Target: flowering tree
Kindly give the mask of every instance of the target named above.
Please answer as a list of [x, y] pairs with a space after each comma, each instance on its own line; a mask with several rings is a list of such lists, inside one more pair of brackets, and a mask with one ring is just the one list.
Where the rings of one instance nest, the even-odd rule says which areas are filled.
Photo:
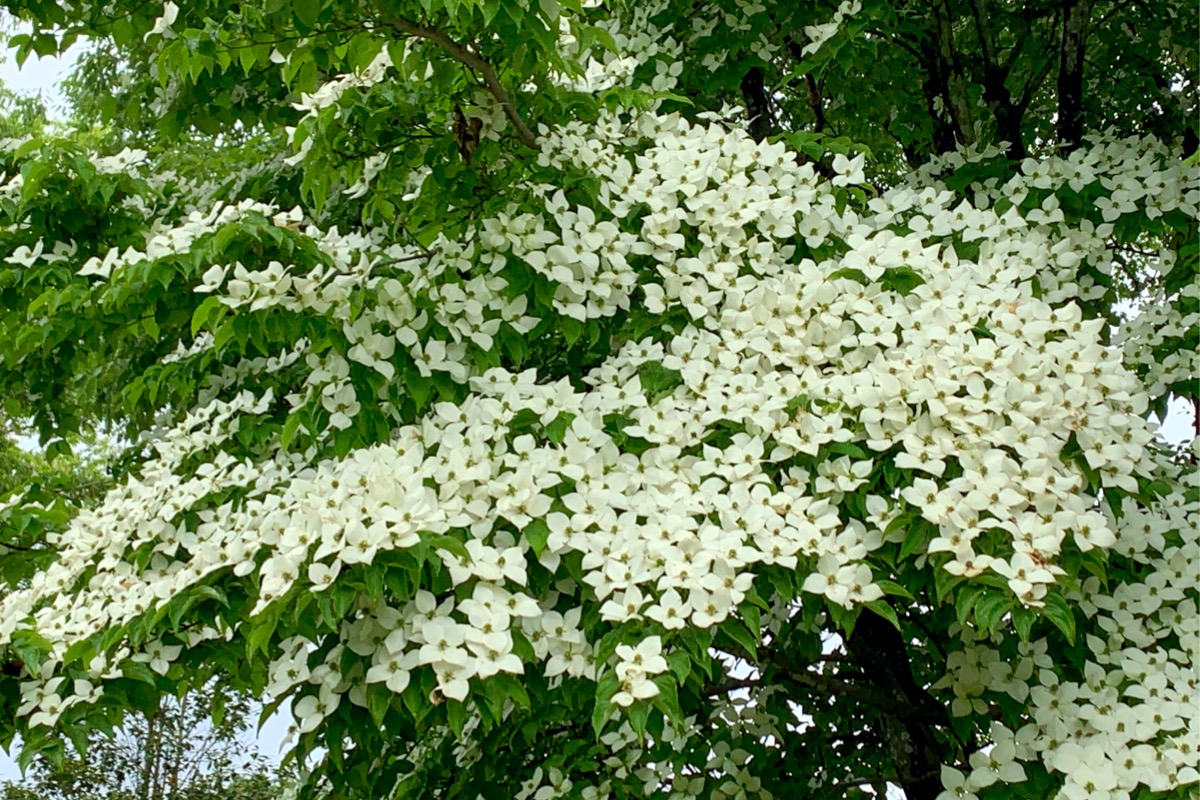
[[14, 492], [0, 506], [6, 585], [0, 607], [5, 740], [20, 732], [24, 757], [61, 754], [63, 743], [208, 680], [292, 708], [296, 759], [314, 768], [305, 792], [341, 797], [690, 798], [863, 797], [897, 785], [911, 798], [1183, 798], [1198, 782], [1197, 490], [1190, 456], [1157, 442], [1154, 427], [1172, 397], [1196, 404], [1197, 288], [1194, 8], [1071, 1], [1037, 10], [981, 2], [797, 4], [460, 0], [148, 4], [10, 4], [39, 24], [21, 46], [44, 51], [80, 33], [109, 37], [105, 70], [115, 101], [92, 108], [147, 147], [96, 153], [67, 138], [4, 142], [1, 380], [11, 413], [30, 416], [53, 451], [74, 428], [104, 422], [122, 426], [132, 444], [129, 478], [98, 503], [76, 510], [53, 496]]

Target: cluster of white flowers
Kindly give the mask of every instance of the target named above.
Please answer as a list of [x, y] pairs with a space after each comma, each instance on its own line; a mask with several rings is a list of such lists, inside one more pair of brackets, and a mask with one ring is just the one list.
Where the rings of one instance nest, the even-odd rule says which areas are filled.
[[[1182, 165], [1165, 144], [1153, 139], [1119, 139], [1095, 135], [1087, 137], [1091, 146], [1079, 148], [1066, 155], [1025, 160], [1020, 172], [1002, 182], [996, 177], [972, 184], [975, 210], [1022, 204], [1031, 196], [1040, 198], [1040, 203], [1018, 222], [1011, 207], [999, 217], [1031, 228], [1023, 237], [1049, 252], [1039, 260], [1037, 275], [1046, 302], [1059, 303], [1069, 299], [1094, 300], [1104, 296], [1105, 290], [1093, 277], [1076, 269], [1087, 263], [1106, 275], [1112, 268], [1111, 240], [1117, 223], [1125, 214], [1149, 220], [1177, 210], [1194, 220], [1200, 208], [1200, 167]], [[908, 177], [911, 189], [946, 189], [940, 178], [970, 163], [991, 160], [1003, 155], [998, 146], [984, 146], [935, 158]], [[1078, 194], [1097, 183], [1103, 189], [1095, 203], [1101, 221], [1069, 225], [1062, 210], [1061, 193]], [[988, 215], [971, 214], [983, 233], [994, 235], [1007, 229], [988, 225]], [[1165, 273], [1174, 261], [1160, 261], [1152, 265]], [[1028, 253], [1013, 253], [1015, 257], [1028, 259]]]
[[126, 148], [118, 153], [111, 156], [93, 158], [92, 162], [99, 173], [121, 174], [127, 172], [133, 167], [142, 165], [146, 162], [148, 153], [144, 150]]
[[77, 251], [77, 246], [73, 243], [56, 242], [49, 253], [45, 252], [45, 243], [43, 239], [39, 239], [33, 246], [21, 245], [13, 249], [12, 253], [4, 259], [6, 263], [29, 267], [40, 261], [46, 264], [60, 263], [67, 261], [73, 257]]
[[[133, 620], [212, 575], [255, 576], [257, 616], [300, 594], [335, 591], [343, 574], [428, 545], [456, 591], [436, 596], [420, 586], [391, 605], [361, 597], [331, 637], [287, 640], [271, 668], [271, 695], [301, 694], [293, 708], [301, 731], [313, 731], [343, 700], [366, 706], [368, 685], [403, 692], [417, 669], [431, 668], [441, 697], [468, 700], [472, 682], [536, 668], [552, 679], [617, 674], [619, 707], [655, 697], [676, 630], [712, 627], [737, 614], [760, 564], [802, 570], [804, 590], [849, 608], [884, 596], [869, 555], [925, 524], [932, 533], [912, 557], [966, 579], [994, 572], [1027, 607], [1041, 607], [1063, 576], [1062, 558], [1092, 550], [1135, 554], [1158, 570], [1137, 588], [1083, 587], [1112, 638], [1090, 642], [1096, 679], [1066, 690], [1052, 680], [1054, 660], [1035, 642], [1016, 667], [988, 654], [969, 628], [949, 668], [959, 713], [979, 712], [987, 690], [1032, 697], [1040, 718], [1021, 732], [993, 729], [994, 747], [968, 775], [947, 771], [947, 788], [969, 790], [1020, 777], [1010, 760], [1043, 757], [1059, 772], [1156, 786], [1195, 783], [1196, 719], [1180, 708], [1195, 658], [1195, 591], [1180, 587], [1197, 562], [1195, 541], [1143, 552], [1126, 528], [1142, 511], [1114, 518], [1095, 509], [1099, 492], [1138, 494], [1154, 469], [1144, 387], [1099, 340], [1103, 321], [1085, 319], [1069, 282], [1048, 277], [1103, 255], [1106, 231], [1071, 228], [1044, 202], [1029, 215], [989, 202], [961, 203], [936, 180], [889, 189], [863, 207], [846, 202], [846, 185], [862, 182], [862, 159], [839, 159], [837, 180], [824, 180], [780, 145], [758, 144], [741, 131], [649, 114], [545, 131], [542, 163], [590, 170], [602, 181], [596, 207], [571, 203], [558, 191], [483, 222], [471, 241], [439, 240], [428, 250], [385, 243], [380, 235], [304, 230], [334, 265], [297, 275], [283, 264], [213, 266], [199, 286], [239, 313], [279, 307], [340, 322], [346, 352], [306, 353], [307, 381], [292, 406], [320, 402], [333, 429], [348, 428], [366, 403], [346, 376], [353, 361], [392, 381], [402, 347], [424, 376], [439, 370], [471, 390], [461, 403], [439, 403], [414, 424], [396, 425], [390, 440], [337, 458], [316, 447], [252, 462], [218, 452], [223, 440], [268, 411], [274, 396], [239, 389], [236, 377], [156, 442], [157, 458], [63, 533], [61, 560], [0, 602], [0, 643], [31, 627], [51, 644], [51, 668], [28, 682], [25, 712], [48, 724], [71, 695], [53, 666], [75, 641]], [[684, 313], [690, 322], [673, 335], [626, 343], [577, 383], [474, 365], [467, 353], [492, 350], [504, 325], [520, 335], [534, 329], [526, 295], [509, 296], [505, 267], [520, 260], [553, 286], [554, 311], [573, 322], [607, 318], [620, 309]], [[184, 251], [198, 236], [251, 210], [273, 216], [275, 208], [243, 203], [190, 219], [147, 249], [89, 261], [80, 273], [120, 279], [120, 266]], [[1196, 190], [1165, 159], [1124, 156], [1122, 146], [1100, 144], [1105, 175], [1157, 175], [1155, 203], [1195, 214]], [[608, 622], [652, 631], [600, 664], [579, 622], [588, 603]], [[126, 655], [166, 673], [184, 644], [157, 641], [138, 652], [106, 655], [93, 664], [96, 680]], [[732, 797], [759, 791], [742, 758], [718, 753]], [[1031, 166], [1010, 185], [979, 190], [1014, 198], [1054, 178]], [[1073, 717], [1049, 696], [1062, 690], [1086, 697], [1096, 714]], [[1147, 764], [1137, 746], [1178, 740], [1178, 753]], [[538, 597], [527, 576], [535, 564], [553, 575], [553, 590]], [[249, 621], [199, 633], [186, 644], [247, 631]], [[1116, 711], [1130, 763], [1112, 758]], [[862, 520], [838, 513], [851, 494], [868, 510]], [[1181, 640], [1147, 663], [1159, 634]], [[296, 364], [307, 343], [297, 342], [276, 363]], [[213, 449], [218, 454], [192, 470], [188, 456]], [[1128, 214], [1143, 208], [1124, 196], [1113, 208]], [[1196, 527], [1190, 517], [1169, 520], [1176, 532]], [[1150, 197], [1121, 176], [1129, 197]], [[426, 335], [433, 321], [447, 332], [444, 340]]]
[[[1162, 397], [1173, 387], [1192, 385], [1200, 378], [1200, 311], [1182, 312], [1180, 302], [1189, 302], [1192, 307], [1200, 305], [1200, 285], [1193, 283], [1183, 287], [1175, 298], [1159, 296], [1144, 304], [1136, 315], [1122, 326], [1116, 337], [1117, 342], [1123, 347], [1125, 363], [1146, 373], [1145, 384], [1150, 397]], [[1170, 347], [1171, 352], [1161, 356], [1164, 346]]]
[[250, 212], [272, 216], [278, 212], [274, 206], [251, 200], [243, 200], [236, 204], [218, 203], [209, 213], [191, 212], [181, 224], [154, 227], [147, 233], [145, 250], [129, 247], [123, 251], [118, 247], [111, 248], [103, 258], [98, 256], [88, 259], [78, 271], [79, 275], [96, 277], [105, 280], [111, 280], [115, 272], [127, 267], [189, 252], [196, 240], [221, 226], [241, 219]]
[[336, 105], [343, 93], [352, 88], [370, 87], [383, 81], [392, 65], [390, 52], [386, 45], [387, 40], [382, 40], [380, 44], [381, 49], [368, 66], [361, 70], [336, 77], [323, 83], [315, 92], [302, 94], [300, 102], [293, 104], [294, 108], [311, 116], [319, 114], [322, 109]]
[[998, 649], [1011, 634], [995, 633], [988, 639], [972, 629], [962, 630], [963, 649], [950, 655], [944, 686], [954, 689], [954, 714], [988, 713], [995, 696], [1004, 694], [1028, 706], [1030, 722], [1014, 732], [994, 723], [992, 731], [993, 750], [972, 755], [970, 774], [947, 768], [942, 775], [949, 797], [966, 798], [997, 781], [1020, 782], [1026, 777], [1020, 763], [1041, 760], [1046, 767], [1065, 776], [1064, 797], [1095, 799], [1129, 795], [1140, 785], [1157, 792], [1200, 782], [1200, 686], [1195, 675], [1200, 649], [1200, 589], [1195, 578], [1200, 569], [1200, 503], [1184, 501], [1180, 492], [1152, 512], [1127, 501], [1122, 516], [1112, 522], [1118, 537], [1112, 552], [1144, 567], [1140, 578], [1103, 587], [1098, 577], [1088, 578], [1074, 599], [1101, 631], [1089, 635], [1079, 649], [1084, 664], [1081, 680], [1063, 680], [1044, 640], [1021, 646], [1018, 660], [1005, 660]]

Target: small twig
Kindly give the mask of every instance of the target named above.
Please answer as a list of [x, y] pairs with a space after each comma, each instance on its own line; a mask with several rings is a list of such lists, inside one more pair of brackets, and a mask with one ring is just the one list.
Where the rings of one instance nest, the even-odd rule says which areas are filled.
[[763, 685], [761, 681], [757, 679], [738, 679], [732, 678], [720, 684], [709, 688], [704, 691], [704, 696], [709, 697], [726, 694], [730, 692], [742, 689], [759, 687]]
[[6, 550], [27, 553], [49, 553], [54, 551], [47, 549], [39, 549], [32, 546], [26, 546], [5, 542], [0, 542], [0, 555], [4, 555]]
[[881, 776], [869, 778], [857, 778], [845, 781], [838, 782], [830, 785], [830, 789], [847, 788], [858, 786], [891, 783], [898, 783], [898, 779], [894, 776]]
[[455, 41], [439, 28], [423, 26], [395, 14], [381, 3], [377, 3], [377, 7], [390, 26], [402, 33], [432, 42], [460, 62], [480, 75], [488, 92], [499, 102], [505, 114], [513, 125], [520, 140], [532, 149], [538, 149], [537, 136], [520, 115], [512, 99], [502, 85], [494, 68], [485, 60], [462, 44]]

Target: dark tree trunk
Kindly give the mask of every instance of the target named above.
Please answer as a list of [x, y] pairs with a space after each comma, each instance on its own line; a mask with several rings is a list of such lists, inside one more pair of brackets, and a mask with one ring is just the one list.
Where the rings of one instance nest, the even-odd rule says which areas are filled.
[[1023, 109], [1016, 105], [1006, 84], [1008, 68], [1000, 63], [990, 20], [987, 0], [973, 0], [971, 7], [983, 58], [983, 98], [992, 111], [1000, 138], [1009, 143], [1007, 153], [1010, 159], [1016, 161], [1024, 160], [1026, 154], [1021, 131]]
[[741, 79], [741, 89], [749, 121], [749, 132], [756, 141], [765, 141], [774, 131], [769, 101], [764, 82], [764, 73], [761, 67], [755, 66], [749, 68]]
[[973, 144], [976, 138], [971, 103], [967, 89], [967, 83], [962, 63], [953, 43], [954, 14], [947, 0], [933, 0], [932, 8], [934, 28], [932, 45], [926, 47], [930, 70], [934, 73], [937, 87], [952, 121], [957, 142], [964, 145]]
[[936, 728], [950, 722], [948, 710], [914, 680], [906, 644], [901, 634], [891, 623], [869, 610], [863, 610], [845, 644], [847, 651], [856, 664], [877, 689], [887, 693], [895, 702], [886, 708], [876, 708], [875, 729], [886, 745], [895, 769], [895, 775], [909, 800], [933, 800], [943, 791], [939, 768], [950, 756], [938, 738]]
[[1082, 141], [1083, 127], [1083, 75], [1085, 48], [1091, 9], [1091, 0], [1064, 0], [1063, 11], [1064, 19], [1057, 90], [1058, 94], [1057, 131], [1060, 147], [1065, 153], [1076, 149]]

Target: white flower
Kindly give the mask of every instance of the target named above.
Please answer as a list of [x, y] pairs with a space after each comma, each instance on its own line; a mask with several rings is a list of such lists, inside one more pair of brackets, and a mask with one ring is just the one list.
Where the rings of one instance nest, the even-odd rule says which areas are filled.
[[340, 429], [349, 428], [353, 423], [353, 417], [359, 413], [361, 406], [357, 398], [357, 394], [353, 386], [347, 382], [339, 385], [328, 385], [323, 393], [322, 404], [325, 409], [330, 412], [330, 424], [334, 427]]
[[175, 3], [170, 0], [165, 1], [162, 15], [156, 19], [155, 23], [152, 29], [144, 35], [144, 41], [148, 41], [151, 36], [160, 35], [164, 38], [174, 38], [175, 35], [170, 26], [174, 23], [178, 16], [179, 8]]
[[835, 155], [833, 161], [833, 169], [836, 174], [832, 181], [833, 185], [842, 186], [860, 184], [865, 182], [864, 164], [865, 166], [865, 154], [861, 153], [852, 159], [840, 154]]
[[26, 245], [22, 245], [15, 248], [11, 254], [5, 258], [6, 262], [26, 267], [30, 267], [42, 257], [44, 246], [44, 242], [40, 237], [32, 249]]
[[945, 765], [941, 765], [941, 779], [944, 790], [937, 796], [936, 800], [978, 800], [977, 796], [973, 793], [965, 775], [961, 771]]
[[392, 653], [387, 647], [376, 651], [373, 665], [368, 670], [364, 679], [368, 683], [377, 683], [382, 682], [393, 692], [397, 694], [403, 692], [410, 682], [411, 670], [418, 665], [418, 655], [414, 650], [401, 654]]
[[317, 694], [304, 696], [293, 705], [292, 712], [298, 723], [298, 729], [302, 734], [315, 730], [322, 721], [337, 708], [340, 703], [342, 695], [334, 691], [326, 684], [321, 684]]
[[134, 654], [132, 658], [133, 661], [147, 664], [151, 670], [161, 675], [165, 675], [169, 669], [171, 663], [179, 657], [183, 649], [182, 645], [165, 645], [160, 639], [148, 644], [145, 652]]
[[625, 645], [617, 645], [616, 654], [620, 661], [617, 670], [618, 677], [623, 681], [635, 673], [656, 674], [666, 671], [668, 667], [666, 660], [661, 654], [661, 638], [657, 636], [652, 636], [643, 640], [636, 648]]
[[645, 612], [645, 616], [657, 622], [669, 630], [679, 630], [685, 627], [687, 619], [691, 611], [689, 602], [682, 599], [676, 588], [669, 588], [659, 599], [657, 603], [650, 606]]

